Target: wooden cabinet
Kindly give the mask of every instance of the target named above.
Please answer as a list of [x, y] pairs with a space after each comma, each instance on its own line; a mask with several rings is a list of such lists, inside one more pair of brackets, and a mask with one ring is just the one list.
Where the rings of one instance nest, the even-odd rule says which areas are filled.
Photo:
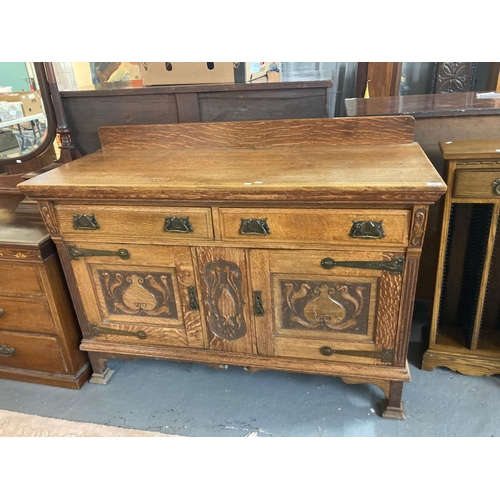
[[[111, 375], [105, 361], [112, 356], [136, 356], [201, 362], [217, 367], [239, 365], [250, 371], [269, 369], [340, 376], [348, 383], [373, 383], [382, 388], [386, 397], [384, 417], [404, 418], [401, 400], [403, 382], [411, 380], [406, 359], [417, 270], [425, 229], [428, 206], [439, 198], [447, 188], [417, 144], [413, 143], [413, 118], [296, 120], [106, 128], [100, 131], [104, 150], [19, 185], [22, 190], [37, 200], [61, 256], [83, 332], [82, 349], [89, 352], [94, 371], [93, 382], [105, 384]], [[158, 150], [143, 149], [153, 137]]]
[[423, 370], [431, 370], [438, 366], [444, 366], [467, 375], [490, 375], [500, 373], [500, 317], [499, 313], [500, 295], [499, 277], [500, 273], [500, 260], [498, 256], [500, 203], [500, 140], [471, 140], [440, 143], [447, 166], [447, 177], [450, 189], [447, 193], [444, 201], [438, 269], [430, 330], [429, 348], [423, 357]]
[[79, 350], [81, 335], [55, 248], [39, 216], [18, 214], [15, 210], [23, 196], [8, 195], [0, 198], [0, 377], [10, 379], [77, 389], [90, 377], [91, 367], [86, 353]]

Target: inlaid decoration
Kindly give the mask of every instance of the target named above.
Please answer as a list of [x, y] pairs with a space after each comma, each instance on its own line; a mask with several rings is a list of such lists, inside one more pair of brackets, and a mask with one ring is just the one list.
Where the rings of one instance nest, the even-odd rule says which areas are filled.
[[348, 333], [368, 334], [368, 315], [371, 283], [350, 283], [292, 280], [280, 280], [281, 291], [282, 327], [288, 329], [310, 329]]
[[211, 332], [216, 336], [229, 341], [238, 339], [246, 335], [247, 328], [243, 314], [243, 309], [244, 303], [242, 295], [242, 274], [240, 269], [235, 263], [224, 260], [218, 260], [207, 264], [204, 271], [204, 275], [207, 285], [208, 322]]
[[4, 248], [0, 250], [0, 257], [4, 258], [21, 259], [33, 259], [40, 258], [40, 254], [38, 250], [28, 250], [8, 249]]
[[149, 317], [178, 318], [172, 279], [172, 276], [168, 273], [143, 272], [135, 271], [119, 271], [97, 270], [104, 294], [104, 301], [109, 314], [118, 314]]

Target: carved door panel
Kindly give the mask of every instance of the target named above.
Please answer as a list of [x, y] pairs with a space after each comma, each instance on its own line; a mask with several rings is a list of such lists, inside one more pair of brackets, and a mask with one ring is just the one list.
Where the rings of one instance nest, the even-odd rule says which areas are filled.
[[258, 290], [263, 314], [255, 317], [258, 354], [375, 364], [390, 364], [396, 338], [402, 280], [403, 254], [389, 253], [378, 251], [326, 251], [276, 250], [250, 250], [250, 262], [253, 291]]
[[251, 313], [251, 305], [248, 282], [247, 259], [247, 253], [244, 249], [211, 247], [196, 248], [200, 288], [202, 299], [202, 313], [205, 319], [206, 334], [210, 349], [216, 350], [245, 353], [255, 353], [255, 340], [253, 319]]
[[105, 244], [92, 244], [77, 242], [67, 245], [79, 291], [89, 324], [88, 334], [97, 339], [131, 343], [167, 345], [185, 347], [205, 347], [203, 336], [193, 267], [189, 247], [172, 247], [131, 245]]

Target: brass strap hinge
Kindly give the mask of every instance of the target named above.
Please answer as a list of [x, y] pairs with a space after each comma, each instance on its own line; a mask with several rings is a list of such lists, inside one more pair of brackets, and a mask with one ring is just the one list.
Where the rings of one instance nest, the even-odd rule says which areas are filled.
[[404, 267], [404, 258], [399, 258], [387, 261], [335, 261], [333, 258], [327, 257], [321, 260], [320, 265], [325, 269], [332, 269], [335, 267], [343, 267], [367, 269], [375, 270], [388, 271], [397, 274], [402, 274]]
[[104, 335], [108, 334], [113, 335], [129, 336], [136, 337], [140, 339], [144, 339], [147, 338], [147, 334], [144, 331], [140, 330], [132, 332], [100, 327], [94, 324], [90, 324], [91, 332], [93, 336]]
[[327, 356], [334, 355], [341, 355], [363, 357], [378, 359], [388, 362], [392, 362], [393, 360], [394, 353], [393, 349], [384, 349], [380, 351], [375, 351], [341, 350], [333, 349], [327, 346], [322, 346], [319, 350], [321, 354]]
[[67, 245], [67, 246], [71, 260], [77, 260], [81, 257], [106, 256], [117, 256], [125, 260], [130, 258], [130, 254], [128, 250], [124, 249], [120, 249], [116, 251], [101, 250], [95, 249], [87, 249], [79, 248], [74, 245]]

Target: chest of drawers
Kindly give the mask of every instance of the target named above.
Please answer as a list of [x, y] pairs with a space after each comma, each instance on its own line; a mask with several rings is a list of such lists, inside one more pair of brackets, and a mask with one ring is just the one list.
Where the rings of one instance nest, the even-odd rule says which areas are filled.
[[40, 217], [20, 215], [15, 210], [24, 196], [5, 195], [0, 198], [0, 377], [10, 379], [77, 389], [89, 378], [91, 370], [87, 355], [79, 350], [81, 336], [55, 247]]
[[105, 361], [112, 356], [136, 356], [206, 363], [221, 368], [235, 364], [249, 371], [269, 369], [341, 376], [348, 383], [375, 383], [385, 392], [385, 417], [404, 418], [401, 400], [403, 382], [410, 380], [406, 358], [417, 272], [428, 208], [447, 188], [413, 138], [413, 117], [325, 120], [292, 120], [100, 128], [103, 150], [19, 185], [20, 189], [36, 199], [61, 256], [83, 332], [82, 349], [89, 352], [94, 372], [92, 382], [106, 383], [111, 373]]

